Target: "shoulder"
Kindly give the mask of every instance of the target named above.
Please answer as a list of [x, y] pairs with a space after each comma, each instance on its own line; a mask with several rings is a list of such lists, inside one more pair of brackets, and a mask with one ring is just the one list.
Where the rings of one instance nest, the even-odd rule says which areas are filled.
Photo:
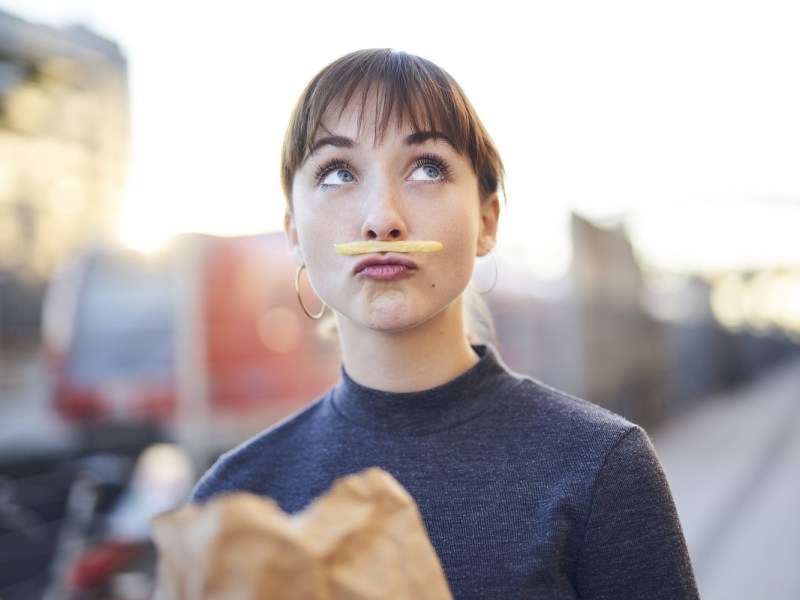
[[667, 481], [649, 437], [642, 428], [612, 411], [552, 388], [534, 379], [505, 369], [492, 383], [494, 410], [488, 411], [484, 426], [494, 444], [502, 444], [507, 455], [521, 457], [524, 462], [515, 464], [517, 474], [528, 472], [545, 504], [558, 507], [558, 514], [569, 515], [574, 528], [575, 583], [581, 597], [608, 598], [697, 598], [696, 589], [685, 543]]
[[515, 406], [512, 411], [525, 413], [528, 418], [520, 420], [548, 449], [553, 460], [560, 463], [564, 473], [573, 471], [576, 466], [586, 477], [586, 481], [591, 487], [590, 497], [595, 499], [599, 490], [615, 491], [645, 480], [649, 480], [649, 490], [644, 490], [636, 497], [645, 503], [652, 501], [657, 503], [670, 498], [667, 482], [654, 448], [648, 435], [642, 427], [605, 408], [549, 387], [529, 377], [516, 376], [515, 393], [511, 401]]
[[517, 372], [508, 367], [494, 348], [489, 346], [481, 351], [490, 367], [486, 369], [490, 387], [488, 391], [499, 401], [526, 413], [535, 415], [537, 419], [545, 419], [560, 422], [570, 422], [579, 426], [608, 428], [616, 430], [629, 428], [633, 425], [621, 416], [603, 407], [550, 386], [531, 376]]
[[626, 467], [647, 468], [657, 477], [661, 476], [660, 466], [647, 434], [640, 426], [605, 408], [550, 387], [530, 377], [509, 373], [499, 387], [500, 392], [494, 399], [495, 405], [483, 422], [484, 434], [507, 452], [523, 457], [532, 464], [536, 464], [537, 473], [543, 473], [554, 489], [569, 489], [577, 512], [587, 517], [593, 495], [599, 484], [636, 476], [626, 472]]
[[638, 426], [621, 416], [603, 407], [551, 387], [532, 377], [515, 372], [504, 363], [493, 347], [480, 348], [485, 364], [482, 381], [474, 387], [473, 393], [483, 397], [481, 427], [493, 443], [514, 445], [526, 455], [531, 457], [545, 455], [553, 458], [557, 472], [594, 477], [610, 451], [627, 436], [642, 432]]
[[329, 394], [326, 395], [305, 408], [222, 455], [202, 477], [192, 491], [191, 502], [202, 503], [213, 497], [237, 491], [261, 492], [265, 482], [270, 479], [270, 474], [287, 462], [285, 458], [314, 442], [315, 432], [314, 422], [323, 419], [327, 411], [326, 400]]
[[587, 449], [592, 448], [609, 450], [627, 436], [643, 433], [640, 427], [627, 419], [601, 406], [551, 387], [531, 377], [508, 371], [497, 399], [506, 413], [538, 436], [543, 436], [556, 445], [573, 444]]
[[623, 598], [697, 598], [696, 585], [677, 513], [665, 474], [649, 437], [643, 428], [604, 408], [548, 387], [530, 378], [520, 377], [514, 385], [514, 400], [531, 415], [526, 424], [545, 445], [549, 466], [557, 483], [556, 488], [570, 490], [569, 497], [582, 499], [575, 505], [580, 518], [577, 585], [582, 597]]

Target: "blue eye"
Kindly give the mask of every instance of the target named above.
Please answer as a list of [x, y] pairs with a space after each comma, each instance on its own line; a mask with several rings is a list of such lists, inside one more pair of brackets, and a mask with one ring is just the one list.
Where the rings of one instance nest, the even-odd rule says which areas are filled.
[[414, 181], [435, 182], [448, 181], [448, 168], [445, 162], [441, 159], [435, 156], [427, 155], [419, 158], [415, 161], [414, 168], [408, 179]]
[[343, 169], [337, 169], [325, 175], [321, 182], [324, 185], [337, 185], [351, 183], [356, 179], [351, 172]]
[[352, 171], [351, 165], [347, 162], [335, 159], [323, 165], [318, 168], [315, 174], [315, 178], [318, 185], [329, 186], [338, 186], [355, 182], [355, 177]]
[[438, 167], [434, 167], [433, 165], [426, 165], [423, 167], [419, 167], [418, 169], [414, 169], [414, 171], [411, 175], [411, 179], [418, 180], [424, 180], [433, 181], [440, 178], [441, 174]]

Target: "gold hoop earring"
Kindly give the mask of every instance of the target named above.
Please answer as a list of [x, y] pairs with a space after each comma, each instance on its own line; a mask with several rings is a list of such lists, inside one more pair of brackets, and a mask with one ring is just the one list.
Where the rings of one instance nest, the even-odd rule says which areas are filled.
[[496, 260], [491, 250], [489, 250], [488, 255], [491, 257], [494, 268], [494, 275], [493, 280], [491, 285], [488, 289], [484, 290], [476, 290], [470, 282], [470, 288], [474, 291], [479, 294], [484, 295], [488, 294], [493, 291], [497, 283], [498, 277], [498, 268]]
[[323, 301], [322, 307], [318, 313], [314, 314], [310, 313], [306, 308], [304, 304], [301, 296], [300, 287], [300, 276], [302, 272], [305, 268], [305, 263], [299, 267], [296, 275], [295, 282], [295, 288], [299, 304], [304, 313], [310, 318], [314, 320], [318, 320], [322, 318], [326, 308], [326, 306]]

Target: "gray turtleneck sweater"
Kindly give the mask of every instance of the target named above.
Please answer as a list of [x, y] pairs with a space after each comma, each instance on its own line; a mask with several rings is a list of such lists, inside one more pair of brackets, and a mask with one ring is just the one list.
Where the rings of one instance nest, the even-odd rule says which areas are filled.
[[447, 384], [417, 393], [389, 393], [366, 388], [351, 380], [343, 368], [341, 383], [306, 409], [223, 456], [199, 482], [192, 497], [195, 503], [232, 491], [247, 491], [274, 498], [286, 512], [299, 512], [340, 477], [377, 465], [392, 474], [414, 497], [455, 599], [671, 599], [699, 598], [688, 554], [669, 488], [651, 443], [642, 429], [601, 408], [549, 388], [532, 379], [509, 372], [490, 347], [475, 347], [481, 359], [473, 368]]

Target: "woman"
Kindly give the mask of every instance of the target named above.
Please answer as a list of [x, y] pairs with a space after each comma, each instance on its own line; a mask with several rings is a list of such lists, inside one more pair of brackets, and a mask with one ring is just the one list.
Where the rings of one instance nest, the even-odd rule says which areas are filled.
[[272, 497], [289, 513], [302, 509], [340, 477], [376, 465], [388, 471], [414, 496], [455, 598], [697, 598], [697, 592], [684, 541], [667, 483], [647, 436], [640, 428], [605, 410], [508, 371], [490, 345], [471, 345], [462, 306], [476, 256], [488, 254], [496, 240], [503, 166], [495, 147], [460, 88], [447, 73], [424, 59], [391, 50], [367, 50], [349, 54], [320, 71], [303, 93], [292, 117], [283, 149], [282, 180], [288, 202], [286, 229], [294, 259], [335, 317], [343, 358], [341, 382], [311, 406], [222, 457], [196, 487], [194, 502], [231, 491], [244, 490]]

